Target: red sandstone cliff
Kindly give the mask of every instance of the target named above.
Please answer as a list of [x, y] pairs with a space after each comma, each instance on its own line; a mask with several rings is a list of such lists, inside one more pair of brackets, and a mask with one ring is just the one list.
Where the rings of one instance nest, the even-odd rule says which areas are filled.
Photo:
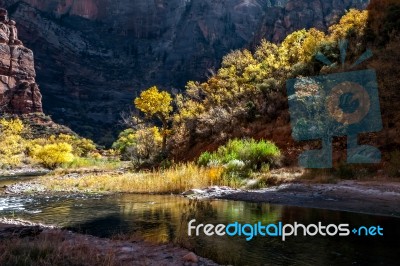
[[6, 9], [0, 9], [0, 111], [15, 114], [27, 114], [31, 113], [42, 112], [42, 97], [38, 87], [35, 81], [35, 75], [34, 60], [32, 51], [23, 46], [22, 42], [18, 38], [18, 33], [14, 21], [8, 19], [8, 15]]

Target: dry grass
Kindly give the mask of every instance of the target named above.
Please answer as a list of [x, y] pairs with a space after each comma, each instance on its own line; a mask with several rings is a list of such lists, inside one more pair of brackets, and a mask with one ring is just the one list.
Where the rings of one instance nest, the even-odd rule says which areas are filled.
[[76, 157], [72, 162], [64, 164], [56, 170], [61, 171], [70, 171], [82, 169], [88, 169], [88, 168], [92, 169], [113, 170], [115, 170], [122, 167], [126, 167], [128, 163], [117, 160], [116, 160], [104, 158], [99, 159]]
[[156, 170], [151, 172], [131, 173], [105, 173], [81, 175], [80, 177], [55, 178], [54, 176], [46, 177], [41, 182], [49, 189], [53, 191], [73, 191], [96, 192], [111, 192], [134, 193], [180, 193], [195, 188], [199, 188], [217, 185], [236, 187], [240, 186], [240, 182], [232, 178], [225, 177], [223, 174], [224, 169], [221, 167], [206, 168], [200, 167], [193, 163], [181, 164], [165, 170]]
[[0, 240], [0, 265], [35, 265], [46, 266], [61, 265], [70, 266], [78, 265], [83, 266], [98, 265], [102, 265], [106, 266], [111, 265], [119, 265], [112, 252], [102, 252], [88, 243], [75, 243], [71, 244], [61, 233], [51, 235], [39, 236], [36, 238], [25, 238], [21, 239], [17, 238]]

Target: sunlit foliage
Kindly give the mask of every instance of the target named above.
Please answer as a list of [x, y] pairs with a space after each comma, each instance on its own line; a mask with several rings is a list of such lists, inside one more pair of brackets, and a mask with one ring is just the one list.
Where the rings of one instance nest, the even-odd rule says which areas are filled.
[[69, 163], [73, 161], [74, 157], [72, 153], [73, 149], [71, 145], [67, 143], [61, 142], [60, 143], [48, 144], [42, 146], [38, 145], [32, 146], [30, 154], [33, 159], [45, 167], [53, 169], [60, 165], [65, 163]]
[[254, 170], [260, 170], [263, 164], [268, 165], [276, 165], [281, 155], [279, 148], [272, 142], [263, 140], [257, 141], [253, 139], [234, 139], [229, 141], [226, 145], [220, 146], [217, 151], [212, 153], [206, 152], [201, 155], [198, 160], [199, 165], [205, 166], [210, 165], [223, 165], [232, 166], [232, 162], [237, 165], [241, 165]]
[[368, 11], [364, 10], [365, 11], [360, 11], [355, 9], [351, 9], [340, 19], [339, 23], [332, 25], [329, 29], [330, 34], [331, 32], [331, 37], [337, 40], [342, 39], [348, 38], [351, 36], [363, 36], [367, 25], [368, 15]]
[[75, 158], [83, 157], [98, 158], [102, 156], [97, 153], [95, 144], [91, 140], [82, 138], [75, 135], [59, 134], [58, 136], [54, 136], [39, 138], [33, 138], [29, 126], [25, 126], [23, 122], [19, 119], [3, 119], [0, 120], [0, 166], [3, 168], [13, 168], [22, 166], [28, 164], [36, 163], [49, 168], [54, 168], [65, 163], [69, 163]]
[[166, 143], [167, 137], [169, 133], [168, 126], [168, 122], [170, 118], [170, 115], [173, 109], [172, 104], [172, 99], [171, 95], [167, 92], [163, 91], [159, 91], [157, 87], [154, 86], [142, 92], [140, 96], [134, 100], [135, 107], [141, 111], [149, 118], [156, 118], [160, 120], [162, 124], [162, 129], [161, 133], [163, 138], [162, 141], [162, 151], [165, 152], [166, 150]]
[[61, 134], [57, 135], [59, 136], [51, 135], [50, 137], [46, 138], [40, 138], [34, 139], [30, 141], [30, 146], [40, 145], [43, 146], [47, 144], [67, 143], [67, 144], [71, 145], [74, 156], [81, 156], [85, 157], [92, 153], [96, 152], [96, 146], [92, 140], [87, 139], [79, 137], [75, 135]]
[[280, 55], [280, 59], [283, 60], [283, 66], [291, 68], [290, 67], [298, 63], [304, 63], [309, 62], [316, 53], [319, 47], [325, 38], [325, 34], [313, 28], [309, 30], [302, 30], [296, 31], [286, 37], [279, 49]]
[[5, 120], [7, 119], [1, 119], [0, 122], [0, 165], [2, 168], [19, 166], [24, 158], [24, 154], [26, 146], [26, 141], [21, 135], [25, 128], [21, 120], [17, 119]]
[[73, 149], [73, 154], [77, 156], [83, 156], [83, 157], [87, 156], [96, 151], [96, 146], [92, 140], [80, 137], [74, 135], [60, 134], [58, 137], [56, 142], [63, 142], [67, 143], [71, 145]]
[[168, 92], [163, 91], [159, 91], [157, 87], [155, 86], [143, 91], [139, 97], [135, 99], [135, 106], [140, 110], [150, 117], [154, 116], [161, 119], [168, 117], [172, 110], [171, 101], [172, 103], [172, 98]]
[[[368, 11], [349, 10], [343, 17], [338, 24], [330, 27], [328, 34], [313, 28], [298, 30], [288, 35], [281, 44], [275, 44], [265, 40], [261, 42], [254, 52], [245, 49], [234, 51], [224, 57], [222, 61], [221, 68], [206, 81], [202, 83], [191, 81], [187, 83], [186, 92], [177, 99], [177, 112], [174, 117], [172, 144], [175, 149], [180, 150], [195, 143], [213, 140], [220, 143], [228, 139], [232, 136], [250, 136], [245, 133], [238, 134], [240, 126], [249, 127], [249, 124], [260, 120], [275, 121], [286, 109], [286, 80], [301, 76], [311, 76], [320, 74], [321, 69], [325, 70], [322, 63], [316, 60], [315, 55], [319, 52], [326, 55], [333, 63], [337, 62], [339, 57], [338, 41], [344, 38], [349, 38], [352, 49], [347, 55], [354, 58], [360, 51], [364, 51], [363, 35], [367, 24]], [[326, 67], [327, 71], [332, 71]]]

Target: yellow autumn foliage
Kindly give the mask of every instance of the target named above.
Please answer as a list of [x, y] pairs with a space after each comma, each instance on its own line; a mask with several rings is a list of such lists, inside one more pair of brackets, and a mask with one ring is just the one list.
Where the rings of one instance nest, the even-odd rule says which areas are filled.
[[48, 168], [55, 168], [60, 165], [64, 163], [68, 163], [73, 161], [74, 157], [72, 153], [72, 147], [69, 143], [62, 143], [47, 144], [43, 146], [35, 145], [32, 149], [30, 154], [33, 159], [37, 162]]
[[281, 54], [282, 65], [289, 68], [295, 64], [300, 62], [304, 63], [309, 61], [312, 57], [318, 50], [318, 48], [321, 43], [325, 38], [325, 34], [315, 28], [308, 30], [303, 29], [303, 30], [296, 31], [287, 36], [279, 48], [280, 56]]
[[205, 111], [204, 105], [201, 103], [197, 101], [190, 99], [186, 99], [182, 94], [178, 94], [176, 97], [176, 104], [180, 112], [174, 115], [174, 121], [179, 121], [193, 118], [199, 115]]
[[74, 156], [81, 156], [85, 157], [96, 151], [96, 147], [93, 141], [88, 139], [82, 138], [74, 135], [62, 134], [57, 135], [59, 136], [52, 135], [47, 138], [39, 138], [31, 140], [29, 144], [28, 149], [29, 150], [36, 145], [44, 146], [48, 144], [65, 143], [69, 143], [72, 147], [72, 152]]
[[362, 36], [366, 29], [368, 21], [368, 11], [366, 10], [362, 11], [354, 9], [350, 9], [340, 20], [339, 23], [332, 25], [329, 29], [332, 38], [336, 40], [344, 39], [348, 38], [348, 34], [353, 34], [357, 36]]
[[168, 117], [172, 110], [171, 101], [172, 103], [172, 98], [168, 92], [163, 91], [159, 91], [157, 87], [154, 86], [142, 92], [140, 96], [136, 98], [134, 102], [136, 107], [137, 108], [144, 113], [149, 117], [157, 116], [159, 118], [164, 117]]
[[[178, 152], [188, 148], [185, 143], [198, 144], [205, 140], [210, 142], [210, 137], [216, 142], [220, 141], [220, 136], [229, 137], [236, 134], [236, 126], [239, 125], [244, 128], [255, 121], [266, 118], [273, 120], [282, 113], [282, 107], [286, 104], [285, 93], [286, 80], [301, 76], [314, 76], [321, 73], [321, 62], [317, 59], [316, 54], [323, 54], [334, 65], [339, 57], [338, 41], [344, 39], [348, 40], [347, 60], [353, 59], [365, 50], [365, 43], [364, 32], [368, 24], [368, 11], [361, 11], [350, 9], [342, 18], [339, 23], [330, 27], [328, 35], [316, 28], [298, 30], [290, 34], [278, 45], [263, 39], [253, 52], [245, 49], [233, 51], [225, 56], [218, 71], [211, 71], [211, 75], [206, 82], [199, 82], [189, 81], [186, 86], [186, 93], [177, 96], [176, 102], [177, 112], [174, 116], [173, 133], [171, 143]], [[392, 19], [391, 28], [396, 27], [395, 20]], [[393, 13], [394, 18], [397, 13]]]
[[0, 122], [0, 168], [10, 167], [14, 167], [20, 165], [24, 157], [24, 152], [26, 148], [26, 142], [21, 135], [25, 127], [24, 126], [21, 120], [17, 119], [5, 120], [7, 119], [1, 119]]
[[12, 135], [17, 135], [22, 133], [25, 127], [24, 126], [23, 122], [19, 119], [12, 119], [8, 120], [3, 118], [3, 119], [0, 120], [1, 134]]

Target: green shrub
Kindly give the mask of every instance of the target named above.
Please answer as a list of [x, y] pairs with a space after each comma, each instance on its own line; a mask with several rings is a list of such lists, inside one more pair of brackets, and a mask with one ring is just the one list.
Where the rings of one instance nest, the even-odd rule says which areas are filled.
[[228, 163], [233, 160], [240, 160], [246, 163], [247, 166], [255, 170], [260, 170], [263, 164], [267, 164], [273, 166], [275, 166], [278, 162], [281, 154], [279, 148], [272, 142], [263, 140], [257, 141], [253, 139], [249, 139], [243, 140], [235, 139], [229, 141], [226, 145], [219, 148], [216, 153], [217, 157], [221, 160], [222, 163]]
[[230, 178], [246, 178], [250, 176], [252, 172], [250, 168], [248, 167], [247, 167], [246, 163], [240, 160], [235, 159], [230, 161], [224, 165], [224, 175]]
[[270, 166], [276, 166], [279, 162], [281, 155], [279, 148], [272, 142], [263, 140], [257, 141], [253, 139], [235, 139], [229, 141], [226, 145], [219, 147], [217, 151], [213, 153], [207, 152], [202, 153], [198, 160], [198, 164], [202, 166], [208, 166], [212, 163], [216, 162], [221, 165], [224, 165], [229, 173], [239, 172], [243, 173], [249, 170], [254, 170], [259, 171], [263, 169], [269, 169]]
[[124, 160], [129, 160], [127, 153], [128, 148], [134, 145], [136, 145], [137, 141], [136, 139], [135, 130], [133, 129], [126, 129], [119, 134], [119, 136], [118, 140], [113, 143], [112, 148], [119, 152]]
[[233, 160], [229, 162], [225, 165], [225, 166], [227, 170], [232, 171], [240, 171], [244, 169], [245, 169], [246, 165], [243, 161], [239, 160]]
[[201, 154], [198, 159], [197, 164], [200, 166], [207, 166], [211, 160], [212, 158], [212, 154], [208, 152], [205, 152]]
[[244, 161], [248, 161], [255, 170], [261, 170], [264, 164], [275, 166], [278, 162], [279, 158], [281, 154], [279, 149], [274, 143], [267, 141], [262, 140], [258, 142], [252, 139], [245, 143], [243, 148], [239, 152], [239, 158]]

